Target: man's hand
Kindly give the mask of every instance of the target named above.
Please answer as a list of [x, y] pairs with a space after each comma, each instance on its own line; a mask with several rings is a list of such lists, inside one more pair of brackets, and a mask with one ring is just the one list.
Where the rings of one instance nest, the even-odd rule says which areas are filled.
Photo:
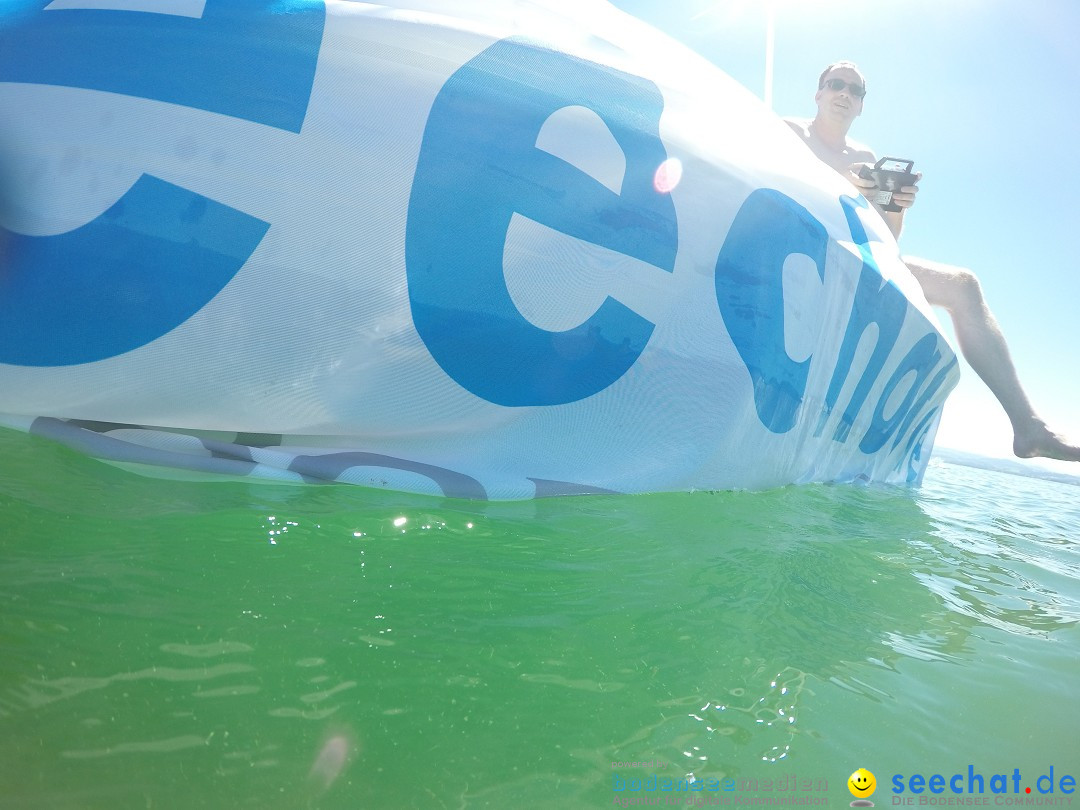
[[[914, 204], [916, 195], [918, 191], [917, 185], [903, 186], [898, 192], [894, 192], [892, 199], [893, 203], [905, 210], [909, 208]], [[916, 172], [916, 184], [922, 179], [922, 172]]]
[[848, 167], [847, 176], [849, 180], [863, 196], [869, 200], [876, 189], [876, 183], [872, 178], [860, 176], [862, 171], [874, 169], [874, 163], [854, 163]]
[[[873, 199], [874, 193], [877, 189], [875, 182], [872, 178], [864, 178], [859, 174], [864, 170], [874, 169], [873, 163], [855, 163], [848, 167], [847, 174], [849, 180], [863, 196], [869, 200]], [[905, 210], [913, 206], [918, 190], [917, 185], [903, 186], [899, 191], [894, 192], [892, 199], [896, 205]], [[922, 172], [916, 172], [916, 184], [922, 179]]]
[[[892, 201], [899, 207], [900, 211], [890, 212], [883, 211], [876, 203], [870, 202], [880, 213], [896, 239], [900, 238], [905, 213], [914, 203], [918, 189], [917, 185], [903, 186], [899, 191], [893, 193]], [[873, 163], [856, 163], [848, 167], [847, 176], [854, 187], [869, 200], [873, 200], [877, 187], [873, 179], [860, 176], [863, 169], [874, 169]], [[916, 172], [916, 184], [922, 179], [922, 172]]]

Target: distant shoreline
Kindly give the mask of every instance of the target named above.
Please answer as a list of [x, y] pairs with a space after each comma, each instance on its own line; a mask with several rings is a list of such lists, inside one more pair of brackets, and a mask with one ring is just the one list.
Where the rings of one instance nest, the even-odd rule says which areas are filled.
[[1038, 462], [1030, 463], [1017, 459], [1006, 459], [983, 456], [978, 454], [944, 447], [935, 447], [930, 460], [936, 459], [953, 464], [1058, 482], [1080, 487], [1080, 471], [1076, 474], [1064, 473], [1038, 466]]

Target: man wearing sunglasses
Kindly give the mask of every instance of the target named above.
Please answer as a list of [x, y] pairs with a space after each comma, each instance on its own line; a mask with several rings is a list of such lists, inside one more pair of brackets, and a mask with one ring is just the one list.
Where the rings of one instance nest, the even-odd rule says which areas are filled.
[[[946, 309], [952, 319], [957, 340], [964, 357], [996, 397], [1008, 415], [1014, 431], [1013, 452], [1020, 457], [1045, 457], [1080, 462], [1080, 445], [1068, 441], [1049, 429], [1033, 408], [1019, 380], [1003, 335], [985, 300], [977, 277], [968, 269], [905, 256], [904, 261], [921, 286], [929, 303]], [[784, 119], [818, 158], [838, 172], [869, 199], [875, 187], [874, 181], [859, 176], [860, 169], [877, 161], [870, 148], [849, 138], [848, 133], [855, 119], [862, 113], [866, 91], [865, 79], [855, 64], [845, 61], [828, 65], [820, 76], [815, 100], [818, 112], [812, 120]], [[915, 202], [918, 186], [906, 186], [893, 194], [892, 201], [901, 208], [898, 212], [879, 211], [895, 236], [900, 237], [905, 213]]]

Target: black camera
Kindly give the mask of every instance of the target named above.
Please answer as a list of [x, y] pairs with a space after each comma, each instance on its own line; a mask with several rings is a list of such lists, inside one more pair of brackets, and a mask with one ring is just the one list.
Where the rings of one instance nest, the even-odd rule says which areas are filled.
[[884, 157], [877, 161], [874, 167], [864, 166], [860, 171], [860, 177], [874, 180], [877, 190], [866, 195], [869, 200], [877, 205], [884, 211], [898, 212], [902, 209], [893, 202], [893, 194], [905, 187], [915, 185], [918, 176], [912, 172], [913, 161]]

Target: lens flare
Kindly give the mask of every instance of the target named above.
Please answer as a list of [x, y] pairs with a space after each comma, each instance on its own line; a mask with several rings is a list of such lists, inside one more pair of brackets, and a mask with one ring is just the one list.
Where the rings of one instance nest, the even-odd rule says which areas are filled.
[[665, 194], [669, 193], [678, 185], [682, 178], [683, 172], [683, 167], [681, 161], [677, 158], [668, 158], [660, 164], [654, 175], [654, 187], [657, 192]]
[[345, 735], [337, 734], [328, 739], [316, 757], [309, 773], [309, 779], [318, 785], [321, 790], [327, 790], [340, 775], [345, 767], [354, 747]]

